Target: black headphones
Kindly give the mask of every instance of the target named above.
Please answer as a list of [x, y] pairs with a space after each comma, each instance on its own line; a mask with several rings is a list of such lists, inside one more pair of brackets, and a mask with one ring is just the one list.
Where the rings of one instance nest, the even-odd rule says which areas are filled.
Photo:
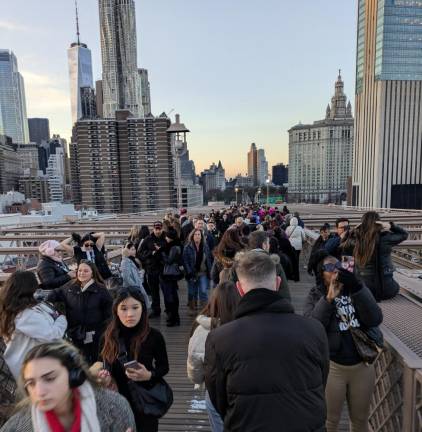
[[[78, 364], [78, 358], [79, 354], [67, 348], [64, 353], [66, 357], [64, 365], [68, 371], [69, 377], [69, 386], [71, 389], [76, 388], [82, 385], [86, 380], [87, 376], [84, 370]], [[24, 389], [27, 395], [29, 394], [27, 389], [25, 386]]]
[[68, 362], [67, 366], [69, 375], [69, 387], [73, 389], [79, 387], [84, 383], [87, 378], [85, 371], [77, 364], [78, 354], [72, 351], [66, 353], [68, 358], [67, 362]]

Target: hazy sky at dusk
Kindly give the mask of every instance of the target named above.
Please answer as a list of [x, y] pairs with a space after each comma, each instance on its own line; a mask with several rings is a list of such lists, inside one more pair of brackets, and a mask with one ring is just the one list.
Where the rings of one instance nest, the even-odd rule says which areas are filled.
[[[347, 0], [184, 0], [135, 0], [137, 10], [138, 66], [149, 69], [153, 113], [157, 115], [174, 108], [191, 131], [188, 144], [198, 172], [221, 158], [228, 176], [246, 172], [246, 154], [252, 141], [265, 149], [270, 165], [288, 161], [288, 129], [299, 122], [311, 122], [324, 117], [326, 106], [332, 96], [338, 68], [342, 68], [346, 94], [354, 102], [356, 2]], [[28, 117], [49, 117], [51, 131], [70, 139], [71, 125], [67, 56], [67, 48], [75, 39], [74, 0], [4, 0], [1, 5], [0, 26], [0, 48], [13, 49], [18, 59], [19, 67], [25, 79]], [[81, 38], [93, 52], [94, 80], [101, 78], [98, 0], [79, 0]]]

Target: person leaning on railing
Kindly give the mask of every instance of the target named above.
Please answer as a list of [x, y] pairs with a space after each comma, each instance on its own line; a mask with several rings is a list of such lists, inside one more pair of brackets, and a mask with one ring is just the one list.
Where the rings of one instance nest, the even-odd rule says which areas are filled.
[[[72, 233], [72, 236], [61, 242], [61, 246], [71, 257], [73, 255], [78, 265], [81, 260], [85, 260], [90, 261], [95, 264], [103, 280], [106, 280], [112, 276], [111, 272], [106, 261], [104, 243], [105, 245], [105, 235], [102, 231], [101, 233], [89, 233], [82, 237], [76, 233]], [[76, 243], [75, 247], [71, 245], [72, 241]]]
[[41, 286], [40, 287], [45, 290], [49, 290], [61, 287], [72, 279], [76, 277], [76, 272], [67, 266], [63, 259], [62, 253], [64, 249], [61, 244], [55, 240], [49, 240], [42, 243], [39, 248], [40, 258], [37, 268], [37, 274], [39, 278]]
[[355, 272], [360, 279], [368, 286], [377, 301], [393, 298], [399, 291], [399, 285], [394, 279], [393, 274], [395, 269], [392, 262], [391, 256], [392, 248], [409, 238], [406, 230], [392, 222], [382, 222], [377, 212], [369, 211], [362, 216], [361, 224], [354, 231], [355, 245], [354, 250], [355, 268]]

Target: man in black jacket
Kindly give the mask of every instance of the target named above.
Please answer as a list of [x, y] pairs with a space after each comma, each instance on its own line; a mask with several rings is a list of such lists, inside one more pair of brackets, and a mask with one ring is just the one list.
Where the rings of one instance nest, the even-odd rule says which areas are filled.
[[242, 297], [237, 310], [235, 320], [210, 332], [206, 342], [205, 355], [205, 382], [211, 401], [224, 420], [224, 430], [229, 432], [310, 431], [317, 432], [325, 430], [326, 413], [324, 392], [329, 366], [328, 341], [323, 327], [319, 322], [295, 314], [292, 305], [276, 293], [280, 280], [276, 275], [276, 267], [273, 260], [263, 252], [251, 251], [242, 256], [236, 266], [238, 278], [237, 287]]
[[163, 231], [163, 225], [159, 220], [153, 223], [153, 231], [142, 243], [139, 254], [146, 273], [147, 282], [152, 295], [152, 311], [150, 315], [151, 318], [160, 316], [161, 312], [160, 299], [160, 285], [159, 278], [164, 266], [160, 249], [166, 245], [165, 235]]

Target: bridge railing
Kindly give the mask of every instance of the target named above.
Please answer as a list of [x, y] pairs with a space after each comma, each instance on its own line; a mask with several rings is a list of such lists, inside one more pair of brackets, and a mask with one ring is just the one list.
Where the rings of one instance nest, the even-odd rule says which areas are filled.
[[[422, 347], [420, 343], [422, 336], [422, 303], [414, 298], [409, 298], [405, 293], [399, 295], [396, 299], [380, 304], [384, 314], [384, 323], [381, 327], [385, 342], [385, 349], [379, 356], [374, 364], [376, 373], [376, 384], [371, 403], [371, 408], [369, 422], [371, 432], [422, 432]], [[311, 246], [318, 237], [318, 233], [310, 230], [305, 230], [308, 242]], [[403, 321], [410, 324], [404, 326]]]

